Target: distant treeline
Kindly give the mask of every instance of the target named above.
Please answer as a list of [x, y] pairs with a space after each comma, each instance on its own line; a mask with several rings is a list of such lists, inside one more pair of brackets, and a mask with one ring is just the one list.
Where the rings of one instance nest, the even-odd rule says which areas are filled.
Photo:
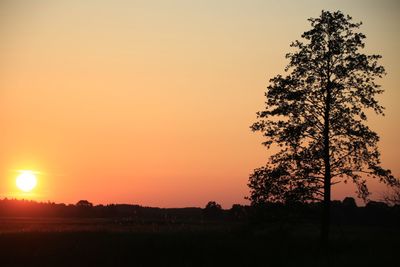
[[[187, 208], [168, 208], [144, 207], [139, 205], [125, 204], [95, 205], [86, 200], [82, 200], [75, 204], [70, 204], [47, 202], [39, 202], [28, 200], [6, 199], [0, 200], [0, 217], [49, 217], [72, 218], [122, 218], [132, 222], [139, 222], [154, 221], [171, 223], [178, 222], [200, 222], [205, 220], [228, 221], [257, 222], [319, 222], [322, 208], [321, 203], [295, 203], [291, 204], [269, 203], [252, 206], [248, 206], [236, 204], [229, 209], [222, 209], [220, 205], [213, 201], [210, 201], [205, 208], [191, 207]], [[367, 203], [365, 207], [357, 207], [353, 198], [346, 198], [342, 201], [332, 201], [332, 222], [336, 224], [355, 224], [380, 225], [384, 224], [389, 225], [400, 225], [400, 205], [390, 206], [384, 203], [372, 201]]]

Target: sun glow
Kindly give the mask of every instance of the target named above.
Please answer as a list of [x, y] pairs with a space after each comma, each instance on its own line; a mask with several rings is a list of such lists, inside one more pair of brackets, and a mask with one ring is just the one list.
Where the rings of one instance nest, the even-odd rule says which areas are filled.
[[19, 189], [25, 192], [29, 192], [34, 189], [37, 183], [37, 179], [35, 173], [32, 171], [26, 170], [22, 170], [24, 171], [20, 171], [20, 173], [17, 177], [16, 180], [16, 184]]

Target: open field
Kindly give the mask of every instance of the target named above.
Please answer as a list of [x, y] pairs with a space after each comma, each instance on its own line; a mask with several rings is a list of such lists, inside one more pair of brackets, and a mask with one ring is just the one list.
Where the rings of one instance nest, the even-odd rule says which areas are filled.
[[318, 226], [310, 224], [296, 225], [272, 223], [264, 225], [252, 225], [241, 223], [219, 222], [203, 222], [187, 224], [146, 223], [141, 224], [124, 220], [100, 219], [59, 219], [1, 218], [0, 223], [0, 253], [2, 266], [176, 266], [389, 266], [399, 261], [400, 243], [400, 229], [395, 227], [350, 226], [333, 228], [332, 242], [328, 250], [321, 249], [318, 242]]

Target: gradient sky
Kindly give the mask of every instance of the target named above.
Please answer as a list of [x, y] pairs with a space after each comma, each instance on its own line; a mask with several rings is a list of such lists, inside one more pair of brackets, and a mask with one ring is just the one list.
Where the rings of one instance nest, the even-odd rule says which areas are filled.
[[[210, 200], [215, 200], [228, 209], [233, 203], [247, 203], [243, 196], [248, 195], [247, 180], [253, 169], [263, 165], [270, 154], [261, 144], [262, 139], [259, 133], [252, 133], [249, 128], [256, 118], [255, 112], [264, 108], [264, 92], [270, 78], [282, 72], [287, 61], [284, 56], [289, 50], [289, 44], [309, 28], [307, 18], [319, 16], [321, 10], [339, 10], [364, 23], [361, 29], [367, 36], [365, 52], [381, 54], [388, 74], [381, 82], [386, 92], [380, 99], [386, 110], [386, 117], [370, 117], [369, 124], [381, 137], [380, 147], [384, 166], [391, 169], [395, 175], [400, 176], [399, 158], [400, 100], [399, 5], [398, 1], [232, 1], [189, 1], [67, 0], [63, 1], [45, 0], [25, 1], [1, 0], [0, 5], [0, 168], [0, 197], [21, 197], [44, 201], [75, 203], [82, 198], [97, 203], [135, 203], [143, 205], [167, 207], [203, 206]], [[39, 184], [32, 194], [21, 194], [15, 186], [16, 171], [23, 169], [39, 171]], [[354, 194], [355, 187], [351, 185], [336, 185], [333, 190], [334, 199]], [[379, 198], [385, 187], [371, 182], [372, 198]]]

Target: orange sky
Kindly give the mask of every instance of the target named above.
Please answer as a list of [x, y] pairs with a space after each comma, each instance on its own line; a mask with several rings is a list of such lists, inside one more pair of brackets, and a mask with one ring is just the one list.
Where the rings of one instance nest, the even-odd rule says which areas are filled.
[[[215, 200], [228, 209], [233, 203], [246, 203], [244, 196], [248, 195], [247, 180], [253, 169], [263, 165], [270, 154], [261, 144], [260, 134], [251, 133], [249, 127], [255, 119], [255, 112], [263, 108], [264, 94], [269, 78], [282, 72], [286, 63], [284, 56], [289, 50], [289, 44], [309, 28], [306, 18], [319, 16], [321, 10], [340, 10], [365, 23], [360, 30], [367, 35], [367, 52], [381, 54], [388, 74], [382, 83], [387, 92], [380, 98], [386, 109], [386, 116], [382, 118], [371, 118], [369, 125], [381, 135], [380, 147], [384, 166], [392, 169], [396, 175], [400, 175], [398, 163], [400, 142], [397, 136], [400, 129], [399, 89], [400, 75], [398, 46], [400, 42], [399, 25], [399, 4], [395, 1], [180, 1], [71, 0], [59, 1], [47, 0], [27, 1], [3, 0], [0, 5], [1, 36], [0, 51], [0, 176], [0, 197], [23, 197], [46, 201], [74, 203], [81, 199], [87, 199], [95, 203], [136, 203], [144, 205], [167, 207], [203, 206], [210, 200]], [[40, 171], [38, 187], [30, 194], [20, 194], [15, 186], [16, 171], [22, 169]], [[354, 194], [355, 187], [338, 185], [334, 189], [334, 199]], [[379, 198], [384, 187], [371, 183], [374, 198]]]

